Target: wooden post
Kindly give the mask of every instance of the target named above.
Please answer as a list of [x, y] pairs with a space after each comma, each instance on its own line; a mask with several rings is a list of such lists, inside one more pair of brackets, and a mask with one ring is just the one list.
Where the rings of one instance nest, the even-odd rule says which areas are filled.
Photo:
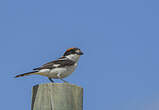
[[36, 85], [33, 87], [32, 102], [31, 110], [83, 110], [83, 88], [79, 87], [78, 86], [67, 83], [47, 83], [49, 84], [44, 84]]

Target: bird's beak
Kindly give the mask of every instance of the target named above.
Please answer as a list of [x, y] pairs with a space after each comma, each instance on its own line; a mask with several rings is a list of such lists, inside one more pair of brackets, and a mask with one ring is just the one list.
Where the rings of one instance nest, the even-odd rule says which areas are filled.
[[84, 53], [80, 51], [78, 54], [79, 55], [83, 55]]

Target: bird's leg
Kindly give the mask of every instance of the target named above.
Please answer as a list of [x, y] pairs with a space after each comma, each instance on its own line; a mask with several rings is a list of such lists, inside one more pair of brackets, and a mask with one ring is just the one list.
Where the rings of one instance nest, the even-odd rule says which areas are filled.
[[65, 83], [69, 83], [61, 78], [59, 79], [61, 80]]
[[48, 78], [53, 84], [54, 82], [51, 78]]
[[69, 83], [61, 78], [63, 76], [61, 75], [63, 74], [59, 73], [57, 75], [59, 79], [63, 81], [65, 83]]

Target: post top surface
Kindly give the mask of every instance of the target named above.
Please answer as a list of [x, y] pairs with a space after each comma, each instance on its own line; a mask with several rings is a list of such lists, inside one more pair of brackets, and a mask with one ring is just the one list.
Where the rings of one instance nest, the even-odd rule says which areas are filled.
[[74, 87], [83, 88], [74, 84], [66, 83], [46, 83], [44, 84], [40, 84], [34, 85], [34, 87], [39, 86], [57, 86], [55, 87], [63, 86], [67, 86]]

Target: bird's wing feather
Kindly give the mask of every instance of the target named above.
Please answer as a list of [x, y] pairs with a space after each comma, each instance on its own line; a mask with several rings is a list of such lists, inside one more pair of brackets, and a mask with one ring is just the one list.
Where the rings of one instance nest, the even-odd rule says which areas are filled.
[[47, 69], [51, 69], [59, 67], [71, 66], [75, 64], [75, 62], [71, 60], [67, 59], [61, 60], [62, 59], [58, 60], [57, 60], [49, 62], [45, 64], [38, 68], [32, 69], [35, 70]]

